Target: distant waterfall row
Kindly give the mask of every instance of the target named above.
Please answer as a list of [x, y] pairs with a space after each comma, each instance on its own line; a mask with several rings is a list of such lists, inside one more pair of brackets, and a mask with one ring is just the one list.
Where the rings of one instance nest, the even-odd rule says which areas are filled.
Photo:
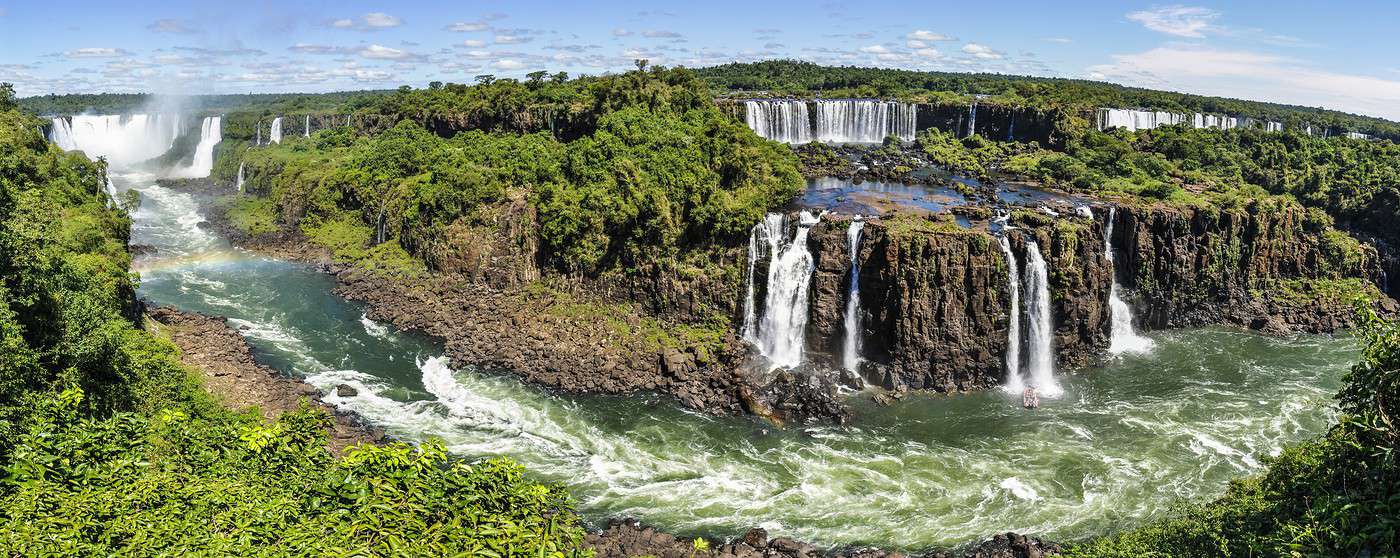
[[[184, 121], [180, 115], [146, 114], [129, 115], [80, 115], [69, 118], [61, 117], [53, 118], [49, 138], [56, 146], [66, 151], [81, 151], [92, 157], [104, 157], [115, 166], [130, 166], [159, 157], [170, 151], [183, 131]], [[201, 124], [201, 135], [189, 167], [174, 170], [173, 175], [181, 177], [200, 178], [209, 176], [213, 165], [213, 149], [222, 139], [221, 117], [205, 117]]]
[[904, 141], [913, 141], [916, 129], [917, 108], [914, 104], [868, 99], [844, 99], [840, 100], [819, 100], [812, 102], [797, 100], [750, 100], [745, 102], [745, 116], [747, 125], [762, 137], [791, 144], [802, 144], [814, 141], [833, 143], [879, 143], [889, 136], [895, 136]]
[[1195, 129], [1240, 129], [1255, 128], [1270, 132], [1281, 132], [1285, 129], [1281, 122], [1257, 120], [1245, 117], [1222, 116], [1198, 113], [1185, 114], [1162, 111], [1100, 108], [1096, 113], [1095, 123], [1098, 129], [1122, 128], [1130, 131], [1147, 130], [1165, 126], [1171, 126], [1188, 123]]

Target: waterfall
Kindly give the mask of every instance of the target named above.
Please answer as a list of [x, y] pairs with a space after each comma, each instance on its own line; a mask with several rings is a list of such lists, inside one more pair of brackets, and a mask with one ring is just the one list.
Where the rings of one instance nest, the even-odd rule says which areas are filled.
[[305, 118], [304, 131], [304, 135], [305, 139], [310, 137], [310, 118], [309, 113]]
[[1009, 142], [1014, 141], [1015, 112], [1012, 112], [1010, 116], [1007, 135], [1007, 140], [1005, 140]]
[[1014, 394], [1020, 394], [1024, 388], [1024, 383], [1020, 374], [1020, 353], [1021, 345], [1020, 328], [1020, 297], [1018, 264], [1010, 246], [1009, 239], [1003, 234], [998, 237], [999, 243], [1007, 264], [1007, 278], [1009, 305], [1009, 321], [1007, 339], [1007, 348], [1005, 356], [1006, 384], [1006, 389]]
[[1104, 241], [1105, 245], [1105, 256], [1112, 266], [1113, 274], [1110, 291], [1111, 339], [1109, 351], [1114, 354], [1126, 352], [1148, 352], [1153, 346], [1153, 341], [1136, 333], [1133, 326], [1131, 308], [1121, 296], [1121, 289], [1116, 276], [1116, 263], [1111, 239], [1116, 213], [1116, 207], [1110, 207], [1105, 227]]
[[1200, 113], [1182, 114], [1158, 111], [1101, 108], [1096, 113], [1096, 125], [1099, 130], [1106, 130], [1112, 128], [1121, 128], [1132, 131], [1153, 129], [1159, 127], [1189, 123], [1193, 128], [1202, 129], [1207, 128], [1227, 130], [1239, 128], [1260, 127], [1269, 132], [1283, 132], [1282, 122], [1264, 121], [1262, 126], [1250, 118], [1204, 114]]
[[746, 124], [763, 138], [793, 144], [802, 144], [814, 141], [834, 143], [879, 143], [892, 134], [904, 141], [912, 141], [915, 135], [917, 120], [917, 106], [913, 104], [868, 99], [815, 100], [815, 119], [807, 102], [798, 100], [745, 100]]
[[256, 134], [256, 138], [255, 145], [260, 147], [262, 144], [261, 127], [261, 121], [259, 120], [255, 125]]
[[244, 193], [245, 173], [245, 167], [246, 163], [240, 160], [240, 165], [238, 170], [237, 177], [236, 186], [239, 193]]
[[841, 100], [817, 100], [816, 136], [818, 141], [836, 143], [882, 143], [886, 137], [893, 135], [904, 141], [912, 141], [915, 133], [917, 109], [914, 104], [862, 99], [845, 99]]
[[222, 141], [221, 128], [221, 117], [204, 117], [201, 127], [201, 136], [190, 167], [176, 173], [179, 177], [190, 178], [201, 178], [208, 177], [212, 170], [214, 156], [213, 151], [215, 146]]
[[750, 100], [745, 102], [747, 125], [759, 135], [767, 139], [792, 144], [804, 144], [814, 140], [806, 101], [790, 100]]
[[751, 331], [745, 336], [756, 339], [760, 352], [770, 360], [775, 367], [793, 368], [801, 364], [805, 329], [808, 318], [808, 292], [815, 265], [807, 244], [809, 231], [821, 218], [802, 211], [795, 235], [790, 242], [782, 243], [782, 219], [769, 216], [761, 226], [768, 239], [771, 257], [768, 272], [766, 303], [762, 317], [758, 322], [756, 331]]
[[1051, 396], [1059, 395], [1062, 391], [1054, 377], [1054, 358], [1052, 342], [1053, 330], [1047, 266], [1035, 241], [1026, 241], [1026, 267], [1024, 271], [1024, 283], [1026, 299], [1027, 327], [1027, 358], [1028, 378], [1031, 386], [1036, 388], [1042, 395]]
[[78, 149], [77, 145], [73, 137], [72, 129], [67, 119], [62, 117], [57, 117], [52, 119], [52, 127], [49, 138], [56, 146], [65, 151], [70, 151]]
[[110, 177], [105, 177], [105, 191], [109, 199], [108, 204], [109, 207], [115, 206], [117, 201], [118, 193]]
[[969, 111], [969, 122], [967, 132], [965, 137], [969, 137], [976, 134], [976, 130], [977, 104], [974, 99]]
[[53, 128], [50, 133], [50, 139], [60, 148], [68, 151], [79, 150], [94, 158], [105, 157], [114, 165], [125, 166], [145, 161], [163, 154], [170, 150], [181, 130], [181, 119], [176, 115], [154, 114], [135, 114], [131, 115], [79, 115], [66, 119], [61, 117], [53, 119]]
[[865, 222], [859, 215], [851, 223], [847, 231], [847, 236], [851, 267], [848, 290], [848, 297], [844, 319], [845, 333], [842, 356], [842, 365], [846, 370], [857, 371], [861, 358], [861, 337], [862, 333], [860, 311], [859, 276], [860, 269], [858, 259], [861, 236]]
[[282, 117], [277, 117], [272, 120], [270, 128], [269, 144], [280, 144], [282, 140]]
[[760, 251], [764, 246], [768, 249], [766, 253], [770, 258], [777, 254], [786, 223], [784, 215], [780, 213], [771, 213], [766, 216], [764, 221], [754, 226], [751, 231], [748, 254], [748, 259], [745, 316], [742, 337], [755, 344], [759, 343], [757, 335], [758, 329], [758, 321], [756, 316], [754, 279], [756, 262], [760, 256]]

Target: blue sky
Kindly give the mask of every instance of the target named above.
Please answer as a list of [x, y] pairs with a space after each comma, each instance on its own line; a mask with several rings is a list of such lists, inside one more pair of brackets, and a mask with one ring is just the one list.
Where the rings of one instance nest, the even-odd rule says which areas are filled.
[[520, 76], [538, 69], [593, 74], [628, 69], [637, 57], [661, 64], [696, 66], [774, 58], [798, 58], [821, 63], [1089, 78], [1164, 89], [1320, 106], [1400, 120], [1400, 40], [1392, 27], [1400, 18], [1400, 2], [1325, 3], [1292, 1], [1166, 4], [1123, 2], [792, 2], [788, 1], [628, 2], [463, 1], [453, 2], [302, 2], [30, 1], [0, 0], [0, 81], [15, 82], [20, 95], [79, 92], [223, 93], [313, 91], [421, 86], [432, 80], [470, 82], [475, 75]]

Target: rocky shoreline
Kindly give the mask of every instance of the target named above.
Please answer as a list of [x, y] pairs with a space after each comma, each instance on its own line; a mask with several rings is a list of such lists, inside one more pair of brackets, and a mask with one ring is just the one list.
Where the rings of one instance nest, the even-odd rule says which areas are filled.
[[258, 408], [266, 420], [275, 420], [284, 413], [298, 410], [304, 400], [333, 419], [328, 429], [327, 449], [338, 455], [350, 447], [362, 443], [378, 444], [385, 440], [385, 432], [321, 400], [321, 394], [310, 384], [286, 376], [258, 362], [246, 340], [224, 318], [183, 311], [165, 306], [146, 307], [146, 317], [180, 349], [182, 363], [202, 374], [202, 384], [219, 402], [232, 409]]

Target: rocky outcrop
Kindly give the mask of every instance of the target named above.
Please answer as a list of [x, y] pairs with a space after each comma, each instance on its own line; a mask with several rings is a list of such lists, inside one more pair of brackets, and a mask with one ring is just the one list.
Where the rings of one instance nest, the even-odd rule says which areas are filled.
[[595, 552], [597, 558], [620, 558], [640, 556], [652, 556], [658, 558], [901, 558], [905, 556], [931, 558], [1039, 558], [1059, 555], [1062, 551], [1060, 545], [1039, 538], [1010, 533], [1001, 534], [961, 551], [936, 550], [907, 554], [873, 548], [851, 548], [836, 550], [824, 550], [813, 545], [785, 537], [771, 537], [763, 528], [753, 528], [740, 537], [723, 542], [714, 542], [704, 538], [704, 550], [697, 546], [694, 539], [680, 538], [640, 523], [633, 519], [617, 519], [609, 522], [602, 531], [586, 535], [584, 545]]
[[[892, 220], [874, 220], [866, 224], [860, 251], [860, 293], [864, 311], [862, 320], [867, 379], [888, 389], [975, 390], [995, 386], [1003, 380], [1010, 303], [1006, 263], [993, 235], [985, 229], [965, 229], [949, 222], [903, 217]], [[1025, 242], [1035, 240], [1045, 255], [1050, 272], [1057, 358], [1064, 365], [1084, 363], [1108, 344], [1107, 300], [1111, 274], [1103, 253], [1099, 225], [1088, 219], [1067, 217], [1058, 222], [1037, 219], [1027, 214], [1009, 234], [1016, 257], [1024, 263]], [[816, 269], [812, 281], [808, 345], [815, 357], [834, 362], [844, 334], [844, 316], [850, 267], [844, 221], [819, 223], [811, 232]]]
[[[1380, 295], [1375, 286], [1384, 284], [1376, 249], [1329, 227], [1322, 220], [1310, 220], [1308, 211], [1296, 204], [1254, 202], [1242, 208], [1209, 211], [1159, 205], [1126, 207], [1119, 211], [1113, 241], [1120, 254], [1119, 280], [1135, 294], [1140, 322], [1152, 329], [1224, 323], [1277, 333], [1298, 332], [1330, 332], [1352, 324], [1353, 294]], [[1394, 301], [1379, 295], [1382, 311], [1394, 311]]]

